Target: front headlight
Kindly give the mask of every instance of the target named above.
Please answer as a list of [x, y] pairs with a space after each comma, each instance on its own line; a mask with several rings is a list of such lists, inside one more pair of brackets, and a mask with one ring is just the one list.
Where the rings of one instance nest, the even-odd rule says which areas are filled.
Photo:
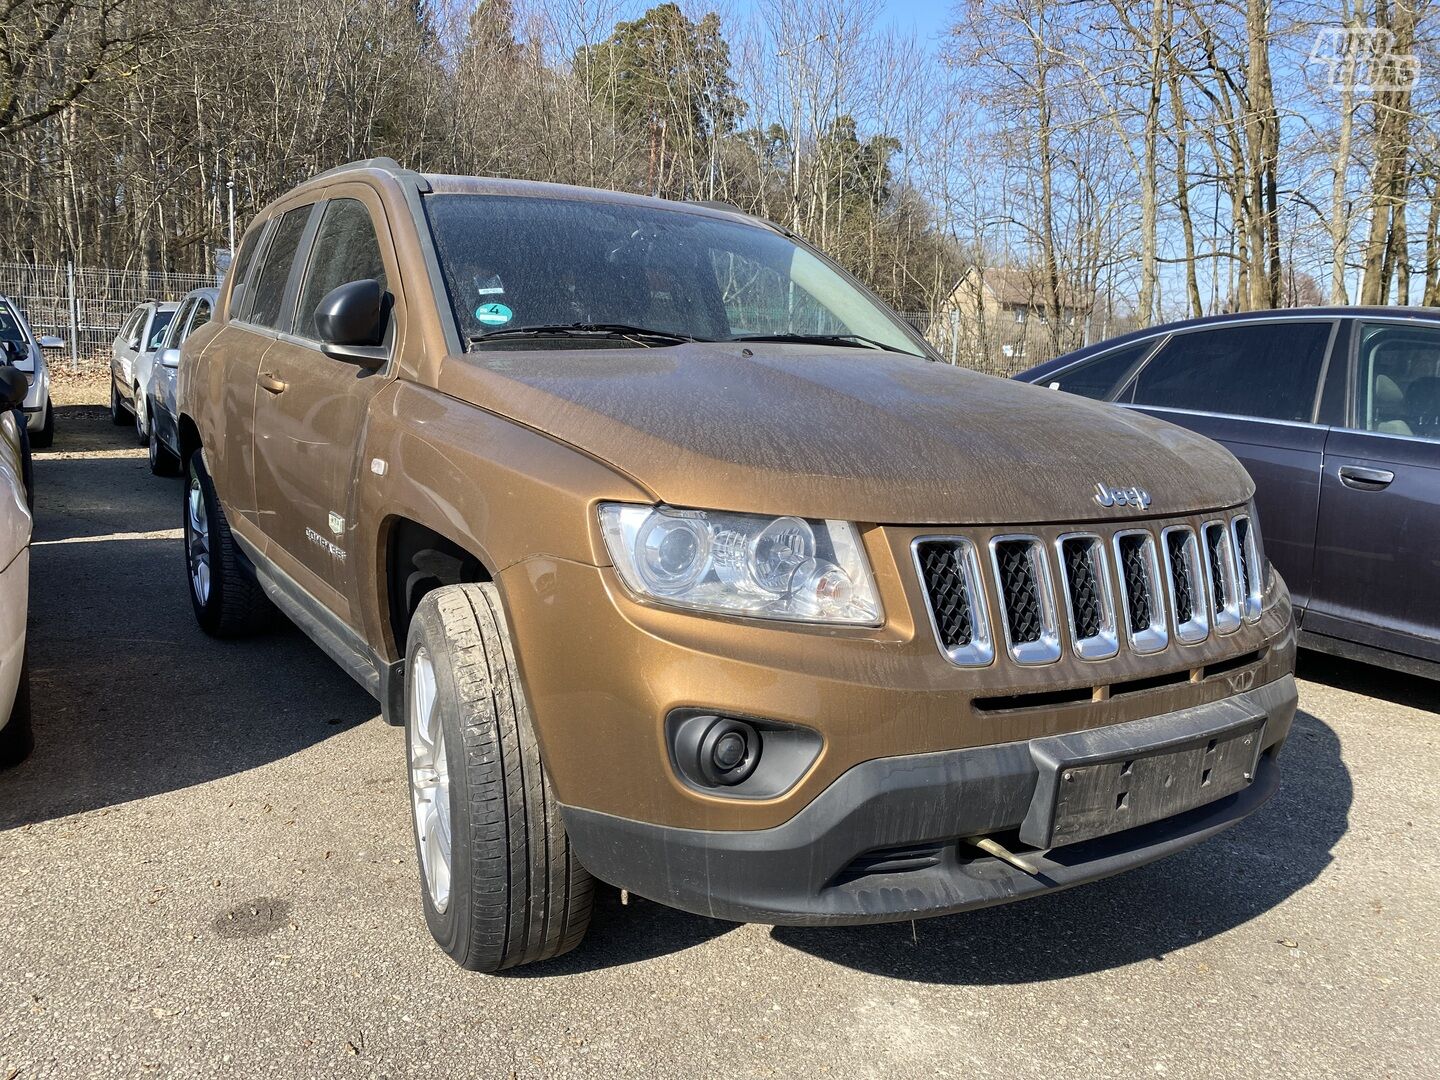
[[633, 593], [668, 605], [706, 611], [771, 619], [856, 625], [879, 625], [882, 612], [873, 579], [855, 531], [851, 523], [619, 504], [601, 504], [598, 514], [607, 549], [622, 580]]

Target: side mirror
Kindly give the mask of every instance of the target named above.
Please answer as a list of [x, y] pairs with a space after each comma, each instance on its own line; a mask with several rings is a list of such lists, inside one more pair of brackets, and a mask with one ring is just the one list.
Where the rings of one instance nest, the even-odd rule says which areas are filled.
[[12, 365], [0, 365], [0, 406], [7, 409], [21, 407], [29, 390], [29, 380], [25, 374]]
[[388, 358], [388, 350], [382, 344], [393, 299], [375, 279], [362, 279], [338, 286], [323, 297], [315, 310], [315, 325], [320, 339], [322, 352], [333, 359], [373, 370], [383, 365]]
[[54, 335], [46, 335], [38, 338], [36, 343], [43, 349], [51, 350], [58, 349], [63, 349], [66, 344], [65, 339]]
[[159, 361], [160, 365], [166, 368], [175, 369], [180, 366], [180, 350], [177, 348], [169, 348], [162, 351], [159, 356]]

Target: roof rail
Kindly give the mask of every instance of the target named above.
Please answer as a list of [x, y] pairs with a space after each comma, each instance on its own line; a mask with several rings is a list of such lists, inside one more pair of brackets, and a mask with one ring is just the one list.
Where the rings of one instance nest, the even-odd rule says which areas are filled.
[[413, 176], [417, 175], [413, 171], [402, 166], [393, 158], [385, 156], [349, 162], [321, 172], [310, 178], [312, 181], [362, 169], [373, 169], [397, 175]]

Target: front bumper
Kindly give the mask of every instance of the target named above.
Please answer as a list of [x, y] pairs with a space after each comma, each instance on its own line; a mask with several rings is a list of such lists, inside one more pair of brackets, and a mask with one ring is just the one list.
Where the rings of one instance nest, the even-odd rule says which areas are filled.
[[[691, 912], [729, 920], [794, 925], [859, 924], [929, 917], [1012, 901], [1110, 876], [1191, 846], [1238, 822], [1268, 800], [1279, 784], [1277, 753], [1288, 734], [1298, 701], [1294, 679], [1289, 676], [1217, 701], [1118, 725], [989, 746], [867, 761], [848, 770], [786, 823], [749, 832], [673, 828], [566, 805], [565, 823], [578, 858], [597, 877], [650, 899]], [[1018, 835], [1017, 846], [1054, 788], [1046, 779], [1055, 762], [1145, 755], [1206, 742], [1218, 734], [1244, 729], [1259, 721], [1254, 779], [1238, 792], [1160, 820], [1027, 856], [1040, 872], [1033, 876], [962, 842], [966, 837]]]

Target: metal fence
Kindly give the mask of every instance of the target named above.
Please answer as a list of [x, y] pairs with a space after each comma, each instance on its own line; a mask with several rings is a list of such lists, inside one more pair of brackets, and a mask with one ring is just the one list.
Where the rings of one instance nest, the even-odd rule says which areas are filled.
[[213, 275], [135, 271], [67, 264], [0, 263], [0, 294], [12, 299], [24, 312], [37, 335], [56, 335], [66, 340], [71, 371], [107, 368], [112, 341], [133, 309], [144, 300], [177, 300], [193, 289], [217, 284]]

